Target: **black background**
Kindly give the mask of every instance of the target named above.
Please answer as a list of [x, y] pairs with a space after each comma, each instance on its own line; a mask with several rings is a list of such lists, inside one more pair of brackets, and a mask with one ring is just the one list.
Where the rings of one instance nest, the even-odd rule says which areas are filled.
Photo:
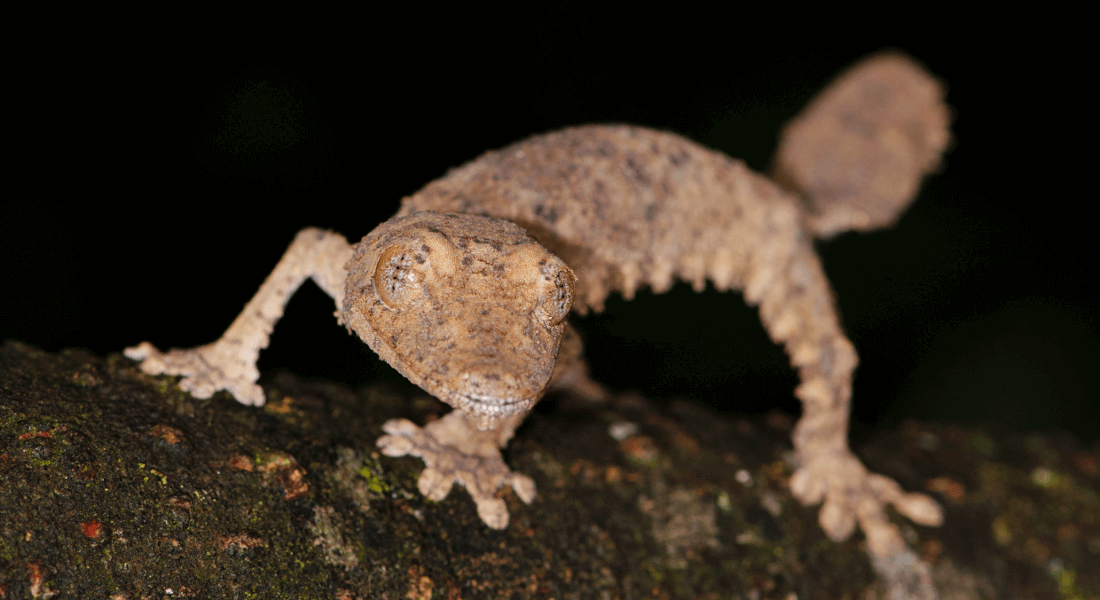
[[[104, 355], [148, 339], [162, 349], [202, 344], [216, 339], [262, 282], [298, 229], [310, 225], [332, 228], [356, 241], [397, 210], [399, 200], [456, 165], [533, 133], [588, 122], [626, 122], [671, 130], [766, 170], [781, 125], [848, 64], [881, 48], [901, 48], [948, 83], [956, 144], [897, 228], [871, 234], [848, 234], [819, 246], [848, 331], [861, 355], [854, 396], [854, 418], [874, 424], [912, 417], [1030, 430], [1060, 426], [1091, 440], [1100, 439], [1100, 341], [1094, 280], [1095, 189], [1081, 186], [1094, 156], [1088, 102], [1072, 36], [1041, 45], [1019, 31], [947, 22], [897, 32], [833, 31], [822, 23], [814, 39], [765, 22], [775, 16], [727, 18], [685, 10], [686, 15], [597, 14], [570, 8], [547, 8], [524, 14], [324, 15], [283, 24], [159, 35], [128, 32], [56, 41], [65, 50], [9, 68], [8, 192], [0, 211], [0, 335], [52, 351], [79, 346]], [[596, 378], [618, 390], [637, 389], [655, 398], [689, 397], [729, 412], [797, 411], [794, 373], [739, 296], [710, 291], [697, 296], [683, 283], [662, 297], [643, 292], [631, 303], [613, 297], [605, 314], [580, 320]], [[259, 365], [353, 385], [394, 373], [334, 322], [331, 301], [310, 282], [292, 301]]]

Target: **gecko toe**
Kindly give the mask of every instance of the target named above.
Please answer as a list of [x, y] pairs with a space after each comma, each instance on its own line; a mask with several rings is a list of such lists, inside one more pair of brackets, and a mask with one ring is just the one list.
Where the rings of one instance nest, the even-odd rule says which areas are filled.
[[409, 436], [414, 435], [420, 432], [420, 427], [407, 419], [390, 419], [385, 422], [382, 427], [383, 431], [389, 434], [397, 436]]
[[927, 526], [938, 526], [942, 525], [944, 517], [942, 509], [938, 503], [926, 495], [918, 493], [908, 493], [894, 502], [896, 509], [905, 516], [916, 523]]
[[536, 496], [536, 489], [534, 481], [530, 477], [517, 473], [510, 473], [510, 484], [517, 495], [526, 504], [530, 504]]
[[856, 513], [844, 500], [839, 494], [828, 494], [819, 514], [819, 522], [828, 537], [835, 541], [842, 541], [850, 537], [856, 527]]
[[434, 501], [441, 501], [447, 497], [453, 485], [454, 478], [453, 474], [445, 474], [438, 470], [431, 468], [425, 468], [418, 480], [418, 489], [425, 496]]
[[822, 480], [814, 476], [810, 469], [806, 468], [799, 468], [792, 476], [789, 483], [792, 494], [801, 502], [806, 505], [812, 505], [821, 502], [825, 495], [825, 487]]
[[265, 403], [265, 396], [262, 388], [258, 385], [252, 382], [248, 382], [232, 386], [228, 388], [232, 395], [240, 402], [249, 406], [263, 406]]
[[138, 346], [129, 347], [124, 349], [123, 354], [130, 359], [138, 361], [143, 361], [151, 356], [158, 355], [161, 353], [148, 341], [142, 341]]
[[412, 442], [409, 438], [398, 435], [386, 435], [378, 438], [376, 445], [381, 449], [383, 454], [394, 457], [404, 456], [409, 454], [413, 448]]
[[494, 497], [475, 499], [478, 515], [486, 525], [494, 529], [501, 530], [506, 528], [510, 520], [510, 516], [504, 500]]
[[189, 392], [193, 397], [201, 399], [210, 398], [217, 389], [214, 383], [207, 378], [197, 375], [185, 375], [179, 384], [180, 389]]

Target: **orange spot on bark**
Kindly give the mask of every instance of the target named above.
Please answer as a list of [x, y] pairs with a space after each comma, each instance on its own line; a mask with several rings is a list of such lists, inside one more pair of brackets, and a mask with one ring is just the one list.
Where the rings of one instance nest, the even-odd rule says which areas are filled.
[[83, 522], [81, 525], [84, 535], [91, 539], [96, 539], [102, 534], [102, 524], [97, 520], [92, 520], [87, 522]]
[[227, 463], [229, 467], [235, 470], [238, 470], [250, 472], [254, 470], [254, 466], [251, 460], [247, 457], [241, 454], [235, 454], [228, 459]]

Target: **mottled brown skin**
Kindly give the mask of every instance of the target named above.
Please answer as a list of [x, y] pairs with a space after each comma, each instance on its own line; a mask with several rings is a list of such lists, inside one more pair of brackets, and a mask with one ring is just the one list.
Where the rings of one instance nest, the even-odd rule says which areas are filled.
[[942, 519], [939, 507], [925, 495], [904, 493], [893, 480], [868, 472], [848, 449], [846, 436], [856, 352], [840, 327], [831, 290], [812, 246], [812, 238], [890, 225], [913, 199], [922, 177], [936, 167], [950, 139], [942, 86], [905, 57], [886, 53], [862, 62], [837, 81], [784, 130], [774, 169], [779, 185], [730, 158], [676, 135], [632, 126], [583, 126], [536, 136], [477, 158], [403, 200], [399, 213], [351, 248], [336, 234], [306, 229], [296, 240], [260, 291], [222, 339], [208, 346], [162, 354], [147, 343], [126, 351], [147, 372], [187, 375], [180, 385], [201, 397], [226, 388], [244, 403], [263, 403], [253, 364], [290, 293], [308, 276], [334, 297], [342, 322], [408, 378], [457, 410], [423, 428], [403, 419], [388, 422], [378, 444], [387, 455], [420, 455], [427, 465], [418, 485], [426, 496], [442, 500], [456, 481], [468, 487], [483, 520], [495, 529], [507, 526], [508, 512], [495, 490], [508, 484], [529, 504], [536, 494], [532, 480], [508, 470], [498, 452], [548, 386], [568, 387], [597, 398], [606, 393], [587, 377], [578, 340], [565, 321], [567, 311], [600, 311], [612, 291], [629, 298], [643, 285], [662, 293], [678, 278], [701, 290], [709, 278], [718, 290], [737, 290], [758, 309], [769, 335], [785, 348], [802, 381], [795, 391], [804, 407], [793, 437], [800, 467], [791, 479], [792, 492], [804, 503], [824, 502], [819, 521], [832, 539], [845, 539], [859, 523], [879, 573], [913, 590], [930, 589], [927, 567], [909, 551], [883, 509], [888, 504], [920, 524], [935, 525]]
[[806, 206], [806, 224], [816, 237], [827, 238], [846, 230], [866, 231], [893, 225], [917, 194], [922, 176], [938, 169], [944, 151], [950, 143], [950, 110], [943, 101], [944, 87], [903, 56], [888, 53], [866, 60], [825, 90], [783, 128], [772, 177], [785, 188], [799, 191]]
[[478, 419], [480, 429], [493, 429], [501, 417], [526, 414], [547, 389], [574, 292], [574, 274], [565, 263], [542, 247], [521, 228], [507, 221], [462, 214], [419, 213], [386, 221], [355, 246], [346, 281], [343, 321], [385, 360], [413, 382], [444, 401]]

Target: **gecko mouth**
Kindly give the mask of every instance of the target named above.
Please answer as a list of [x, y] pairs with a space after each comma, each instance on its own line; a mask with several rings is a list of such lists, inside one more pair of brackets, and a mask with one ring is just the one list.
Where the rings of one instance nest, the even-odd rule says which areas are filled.
[[526, 412], [540, 396], [545, 387], [545, 383], [539, 388], [527, 377], [514, 375], [513, 369], [504, 368], [498, 363], [484, 363], [476, 367], [467, 368], [454, 383], [452, 396], [462, 410], [480, 417], [501, 418]]
[[479, 416], [498, 417], [503, 417], [525, 412], [533, 403], [531, 398], [524, 399], [502, 398], [498, 396], [484, 395], [477, 395], [459, 393], [455, 394], [461, 408], [466, 411]]

